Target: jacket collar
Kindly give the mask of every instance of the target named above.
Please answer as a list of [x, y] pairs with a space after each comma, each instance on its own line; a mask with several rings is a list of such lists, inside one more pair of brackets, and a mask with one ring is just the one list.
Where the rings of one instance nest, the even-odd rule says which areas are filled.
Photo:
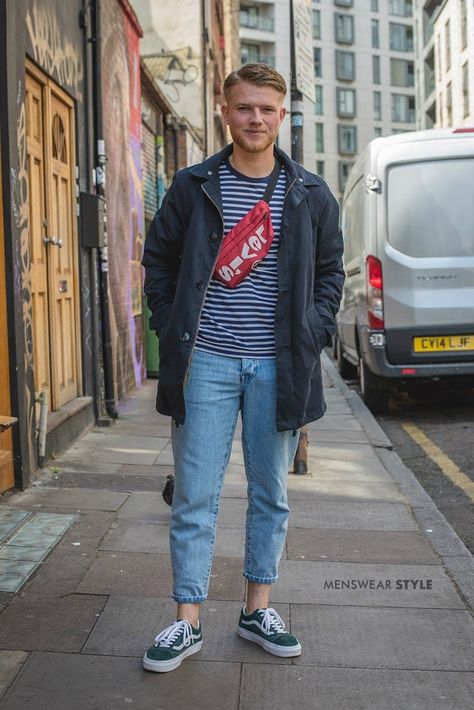
[[[297, 180], [300, 185], [309, 186], [321, 185], [319, 178], [307, 171], [299, 164], [291, 159], [286, 153], [276, 146], [274, 146], [274, 153], [286, 169], [288, 185]], [[233, 150], [233, 144], [229, 143], [225, 148], [211, 156], [201, 163], [189, 168], [189, 173], [199, 178], [212, 181], [218, 178], [219, 167], [229, 156]]]

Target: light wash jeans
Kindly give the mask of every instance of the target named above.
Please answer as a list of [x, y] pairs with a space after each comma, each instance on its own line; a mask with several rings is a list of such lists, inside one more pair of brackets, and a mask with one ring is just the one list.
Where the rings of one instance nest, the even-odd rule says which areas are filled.
[[170, 529], [170, 547], [174, 581], [173, 600], [183, 603], [203, 602], [207, 597], [220, 495], [225, 471], [229, 460], [239, 409], [242, 417], [242, 444], [247, 481], [248, 505], [246, 517], [246, 537], [243, 575], [250, 581], [271, 584], [277, 579], [278, 565], [285, 542], [289, 511], [287, 499], [287, 474], [296, 452], [298, 436], [296, 431], [277, 432], [275, 424], [276, 402], [276, 359], [235, 358], [211, 354], [200, 350], [194, 350], [184, 392], [186, 411], [185, 424], [177, 426], [172, 421], [172, 440], [175, 468], [175, 480]]

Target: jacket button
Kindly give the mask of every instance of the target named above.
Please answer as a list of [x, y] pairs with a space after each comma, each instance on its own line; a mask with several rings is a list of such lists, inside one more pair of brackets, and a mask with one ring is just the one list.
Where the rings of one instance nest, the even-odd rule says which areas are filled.
[[190, 336], [188, 332], [184, 332], [180, 337], [180, 340], [183, 342], [188, 342], [190, 338]]
[[208, 241], [212, 243], [216, 242], [218, 239], [218, 237], [216, 233], [210, 233], [208, 237]]
[[198, 280], [200, 281], [197, 281], [196, 285], [199, 290], [202, 290], [203, 286], [204, 285], [202, 280]]

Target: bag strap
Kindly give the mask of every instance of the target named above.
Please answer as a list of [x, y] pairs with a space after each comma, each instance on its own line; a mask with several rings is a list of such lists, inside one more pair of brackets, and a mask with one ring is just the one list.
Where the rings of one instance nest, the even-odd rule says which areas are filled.
[[270, 201], [279, 178], [281, 170], [281, 164], [279, 160], [275, 157], [275, 164], [271, 174], [270, 174], [266, 188], [264, 193], [261, 199], [270, 204]]

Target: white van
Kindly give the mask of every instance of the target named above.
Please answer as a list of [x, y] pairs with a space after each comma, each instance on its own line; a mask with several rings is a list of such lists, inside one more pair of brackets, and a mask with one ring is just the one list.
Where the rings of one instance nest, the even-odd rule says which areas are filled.
[[353, 378], [358, 371], [364, 400], [374, 413], [382, 413], [388, 409], [390, 389], [396, 381], [405, 383], [411, 379], [470, 376], [474, 375], [474, 127], [411, 132], [373, 140], [352, 168], [343, 198], [342, 227], [344, 233], [346, 278], [334, 346], [340, 372], [344, 377]]

